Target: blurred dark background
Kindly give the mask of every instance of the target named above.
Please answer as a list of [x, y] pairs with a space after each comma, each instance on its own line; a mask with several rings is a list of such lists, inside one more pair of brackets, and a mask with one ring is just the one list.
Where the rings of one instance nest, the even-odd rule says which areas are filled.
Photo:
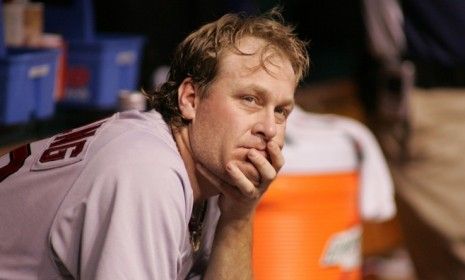
[[295, 25], [300, 36], [309, 42], [309, 49], [312, 61], [312, 71], [305, 81], [317, 81], [345, 77], [356, 77], [366, 54], [365, 34], [360, 1], [352, 0], [345, 1], [327, 0], [305, 1], [294, 0], [288, 1], [228, 1], [200, 0], [182, 1], [178, 0], [170, 1], [135, 0], [131, 1], [117, 0], [111, 2], [111, 8], [105, 1], [95, 1], [95, 15], [97, 32], [121, 32], [142, 34], [146, 36], [148, 40], [145, 48], [140, 81], [141, 85], [150, 86], [150, 77], [154, 69], [161, 65], [168, 65], [175, 46], [191, 31], [205, 23], [216, 19], [226, 12], [244, 12], [248, 14], [254, 14], [266, 11], [276, 5], [282, 6], [284, 18]]
[[[375, 107], [374, 80], [372, 76], [374, 72], [369, 70], [375, 65], [367, 49], [366, 34], [362, 13], [362, 1], [356, 0], [339, 1], [333, 0], [316, 0], [312, 1], [294, 0], [281, 1], [271, 0], [135, 0], [132, 1], [116, 0], [110, 2], [91, 0], [81, 3], [91, 3], [94, 21], [88, 27], [99, 33], [119, 33], [131, 35], [142, 35], [145, 39], [141, 60], [137, 89], [151, 89], [154, 84], [154, 73], [161, 66], [169, 65], [174, 49], [185, 36], [203, 24], [217, 19], [227, 12], [241, 12], [247, 14], [255, 14], [265, 12], [276, 6], [281, 7], [284, 19], [294, 25], [299, 36], [308, 42], [308, 48], [311, 60], [311, 71], [302, 84], [302, 88], [312, 87], [311, 90], [303, 90], [296, 95], [301, 97], [298, 101], [305, 109], [320, 112], [331, 110], [363, 120], [363, 113]], [[52, 125], [45, 124], [44, 133], [37, 133], [39, 138], [51, 133], [48, 128], [56, 126], [58, 131], [64, 127], [80, 125], [79, 120], [85, 122], [109, 113], [107, 109], [101, 114], [101, 110], [88, 109], [57, 106]], [[23, 138], [27, 131], [41, 131], [42, 121], [32, 121], [26, 124], [0, 127], [3, 135], [0, 139], [0, 143], [10, 143]], [[32, 0], [32, 2], [41, 2], [53, 6], [76, 9], [76, 0]], [[338, 105], [354, 104], [349, 109]], [[75, 19], [82, 20], [82, 15], [75, 15]], [[74, 22], [74, 26], [80, 26], [80, 22]], [[91, 115], [91, 119], [84, 118]]]

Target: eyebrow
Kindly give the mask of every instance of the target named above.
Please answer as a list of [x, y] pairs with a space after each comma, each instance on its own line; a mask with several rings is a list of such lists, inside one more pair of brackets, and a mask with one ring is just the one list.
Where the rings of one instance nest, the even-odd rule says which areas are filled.
[[[252, 91], [264, 97], [269, 98], [266, 96], [272, 94], [266, 89], [261, 86], [253, 84], [251, 85], [249, 85], [244, 88], [247, 91]], [[295, 102], [294, 98], [290, 99], [286, 99], [278, 106], [289, 106], [292, 108], [295, 106]]]

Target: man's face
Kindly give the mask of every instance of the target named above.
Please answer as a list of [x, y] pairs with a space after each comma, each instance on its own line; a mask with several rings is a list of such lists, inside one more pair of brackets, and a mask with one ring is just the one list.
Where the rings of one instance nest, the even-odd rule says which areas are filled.
[[253, 148], [257, 150], [269, 159], [266, 147], [268, 142], [273, 140], [282, 148], [284, 141], [285, 128], [287, 116], [293, 108], [296, 77], [288, 60], [271, 51], [264, 56], [272, 55], [266, 63], [267, 71], [260, 64], [260, 54], [259, 49], [264, 46], [265, 42], [257, 38], [245, 37], [239, 43], [239, 49], [247, 53], [255, 53], [250, 56], [236, 54], [228, 50], [222, 56], [216, 78], [208, 88], [206, 98], [196, 97], [196, 104], [195, 115], [189, 127], [190, 142], [194, 159], [214, 174], [227, 182], [226, 164], [231, 161], [235, 162], [241, 171], [257, 186], [260, 181], [260, 176], [257, 170], [247, 157], [248, 151]]

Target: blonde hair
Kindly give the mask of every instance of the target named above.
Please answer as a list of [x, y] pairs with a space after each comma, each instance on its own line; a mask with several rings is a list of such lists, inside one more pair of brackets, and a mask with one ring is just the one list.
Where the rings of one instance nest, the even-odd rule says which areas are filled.
[[259, 16], [246, 16], [239, 14], [227, 14], [215, 21], [204, 25], [189, 35], [180, 43], [175, 52], [170, 69], [168, 80], [159, 89], [146, 93], [150, 106], [160, 112], [167, 123], [177, 126], [185, 125], [178, 107], [178, 88], [185, 78], [191, 77], [193, 81], [204, 93], [209, 84], [213, 81], [217, 73], [222, 51], [228, 49], [242, 55], [253, 55], [239, 50], [237, 44], [239, 40], [245, 37], [259, 38], [266, 42], [260, 53], [260, 66], [267, 70], [265, 62], [269, 59], [265, 55], [270, 48], [289, 60], [298, 81], [302, 80], [308, 71], [310, 61], [306, 49], [306, 43], [299, 39], [294, 32], [294, 27], [285, 24], [279, 9], [275, 8], [267, 13]]

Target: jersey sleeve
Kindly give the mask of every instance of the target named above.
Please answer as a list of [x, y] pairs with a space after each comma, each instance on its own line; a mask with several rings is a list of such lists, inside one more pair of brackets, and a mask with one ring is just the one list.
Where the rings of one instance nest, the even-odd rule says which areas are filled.
[[187, 227], [187, 214], [191, 208], [187, 191], [180, 174], [168, 165], [162, 164], [160, 159], [153, 161], [149, 151], [147, 154], [133, 153], [126, 153], [114, 159], [103, 157], [88, 165], [75, 184], [79, 187], [70, 192], [62, 208], [62, 213], [58, 215], [51, 232], [50, 239], [55, 258], [76, 278], [83, 279], [176, 279], [180, 268], [188, 232]]

